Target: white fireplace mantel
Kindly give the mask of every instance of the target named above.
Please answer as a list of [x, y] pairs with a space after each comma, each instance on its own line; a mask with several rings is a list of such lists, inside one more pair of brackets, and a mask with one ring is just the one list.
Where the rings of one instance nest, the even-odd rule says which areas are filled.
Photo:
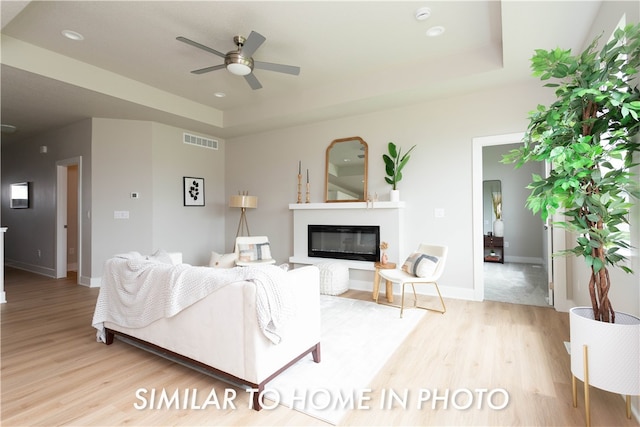
[[345, 202], [323, 203], [295, 203], [289, 204], [289, 210], [330, 210], [353, 209], [399, 209], [405, 207], [405, 202], [400, 202], [378, 201], [376, 202]]
[[[388, 242], [389, 246], [387, 253], [391, 262], [397, 262], [406, 257], [403, 244], [404, 236], [404, 214], [405, 202], [400, 202], [378, 201], [380, 202], [350, 202], [289, 204], [289, 208], [293, 213], [293, 236], [294, 240], [293, 255], [288, 259], [293, 264], [315, 264], [331, 260], [324, 258], [308, 258], [308, 224], [325, 225], [375, 225], [380, 227], [380, 240]], [[374, 262], [340, 260], [348, 265], [350, 269], [374, 271]]]

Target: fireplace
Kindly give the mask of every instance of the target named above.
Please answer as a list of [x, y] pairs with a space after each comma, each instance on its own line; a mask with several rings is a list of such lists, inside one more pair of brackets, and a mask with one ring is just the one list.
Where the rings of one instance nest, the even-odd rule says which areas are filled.
[[380, 226], [330, 225], [308, 225], [308, 257], [314, 257], [340, 259], [362, 261], [378, 261], [380, 256]]

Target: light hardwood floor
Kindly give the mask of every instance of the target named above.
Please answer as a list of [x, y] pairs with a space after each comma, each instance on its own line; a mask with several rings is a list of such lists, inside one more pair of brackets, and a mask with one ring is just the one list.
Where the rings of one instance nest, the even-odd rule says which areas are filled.
[[[172, 391], [193, 388], [207, 395], [213, 388], [222, 394], [230, 385], [119, 341], [110, 346], [97, 343], [91, 321], [98, 290], [75, 285], [73, 280], [55, 280], [13, 269], [7, 269], [5, 283], [8, 303], [1, 305], [1, 422], [2, 426], [39, 425], [109, 426], [114, 425], [152, 426], [167, 425], [328, 425], [323, 422], [284, 407], [258, 412], [248, 409], [248, 395], [237, 388], [236, 409], [188, 409], [136, 410], [136, 390], [142, 388]], [[342, 421], [342, 425], [432, 425], [551, 426], [584, 425], [583, 393], [579, 392], [579, 408], [572, 408], [569, 359], [562, 341], [568, 341], [568, 315], [548, 308], [489, 302], [481, 303], [446, 299], [448, 311], [443, 315], [429, 312], [370, 385], [374, 395], [385, 390], [400, 393], [408, 389], [410, 408], [375, 408], [351, 411]], [[445, 407], [441, 400], [435, 410], [428, 401], [420, 411], [416, 407], [418, 393], [425, 389], [442, 396], [447, 392], [499, 388], [509, 392], [509, 404], [501, 411], [493, 410], [484, 402], [479, 410], [475, 398], [473, 407], [465, 410]], [[622, 426], [639, 425], [625, 417], [624, 401], [620, 396], [591, 388], [592, 426]], [[350, 291], [342, 296], [370, 300], [370, 292]]]

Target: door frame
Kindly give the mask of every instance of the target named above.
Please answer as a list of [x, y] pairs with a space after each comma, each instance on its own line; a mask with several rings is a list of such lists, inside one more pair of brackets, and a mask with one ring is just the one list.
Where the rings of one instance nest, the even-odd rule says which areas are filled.
[[70, 158], [56, 161], [56, 267], [55, 278], [62, 278], [67, 277], [67, 234], [65, 228], [67, 224], [67, 175], [69, 166], [77, 166], [78, 170], [77, 189], [78, 210], [77, 215], [77, 243], [76, 241], [78, 267], [77, 281], [79, 285], [82, 275], [82, 260], [83, 256], [82, 243], [82, 180], [82, 156]]
[[[472, 210], [473, 250], [474, 288], [474, 299], [478, 301], [484, 301], [484, 269], [483, 214], [482, 198], [483, 178], [483, 148], [489, 146], [504, 145], [522, 142], [524, 136], [524, 132], [518, 132], [507, 134], [486, 136], [484, 137], [476, 137], [472, 139]], [[551, 258], [551, 253], [547, 253], [545, 261], [549, 267], [548, 272], [557, 271], [552, 264], [555, 260]], [[547, 232], [548, 238], [551, 242], [555, 237], [553, 232]], [[550, 280], [549, 287], [555, 287]]]

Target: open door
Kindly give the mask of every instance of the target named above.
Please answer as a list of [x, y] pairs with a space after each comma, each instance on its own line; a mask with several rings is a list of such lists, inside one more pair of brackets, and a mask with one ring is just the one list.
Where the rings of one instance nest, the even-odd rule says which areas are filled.
[[57, 216], [56, 219], [56, 278], [67, 278], [67, 198], [68, 178], [67, 165], [57, 165], [57, 180], [56, 203]]
[[[56, 184], [56, 278], [65, 278], [69, 269], [68, 256], [69, 252], [69, 248], [73, 248], [73, 253], [77, 258], [77, 275], [79, 284], [82, 276], [81, 271], [82, 249], [81, 244], [82, 240], [81, 235], [82, 212], [81, 193], [81, 178], [82, 174], [81, 161], [81, 156], [69, 159], [63, 160], [56, 162], [57, 179]], [[76, 200], [74, 211], [69, 215], [68, 207], [69, 191], [73, 192], [71, 199]], [[74, 173], [77, 178], [73, 180], [76, 184], [69, 188], [69, 169], [74, 168]], [[72, 241], [68, 241], [68, 227], [70, 218], [74, 222], [73, 225]]]

